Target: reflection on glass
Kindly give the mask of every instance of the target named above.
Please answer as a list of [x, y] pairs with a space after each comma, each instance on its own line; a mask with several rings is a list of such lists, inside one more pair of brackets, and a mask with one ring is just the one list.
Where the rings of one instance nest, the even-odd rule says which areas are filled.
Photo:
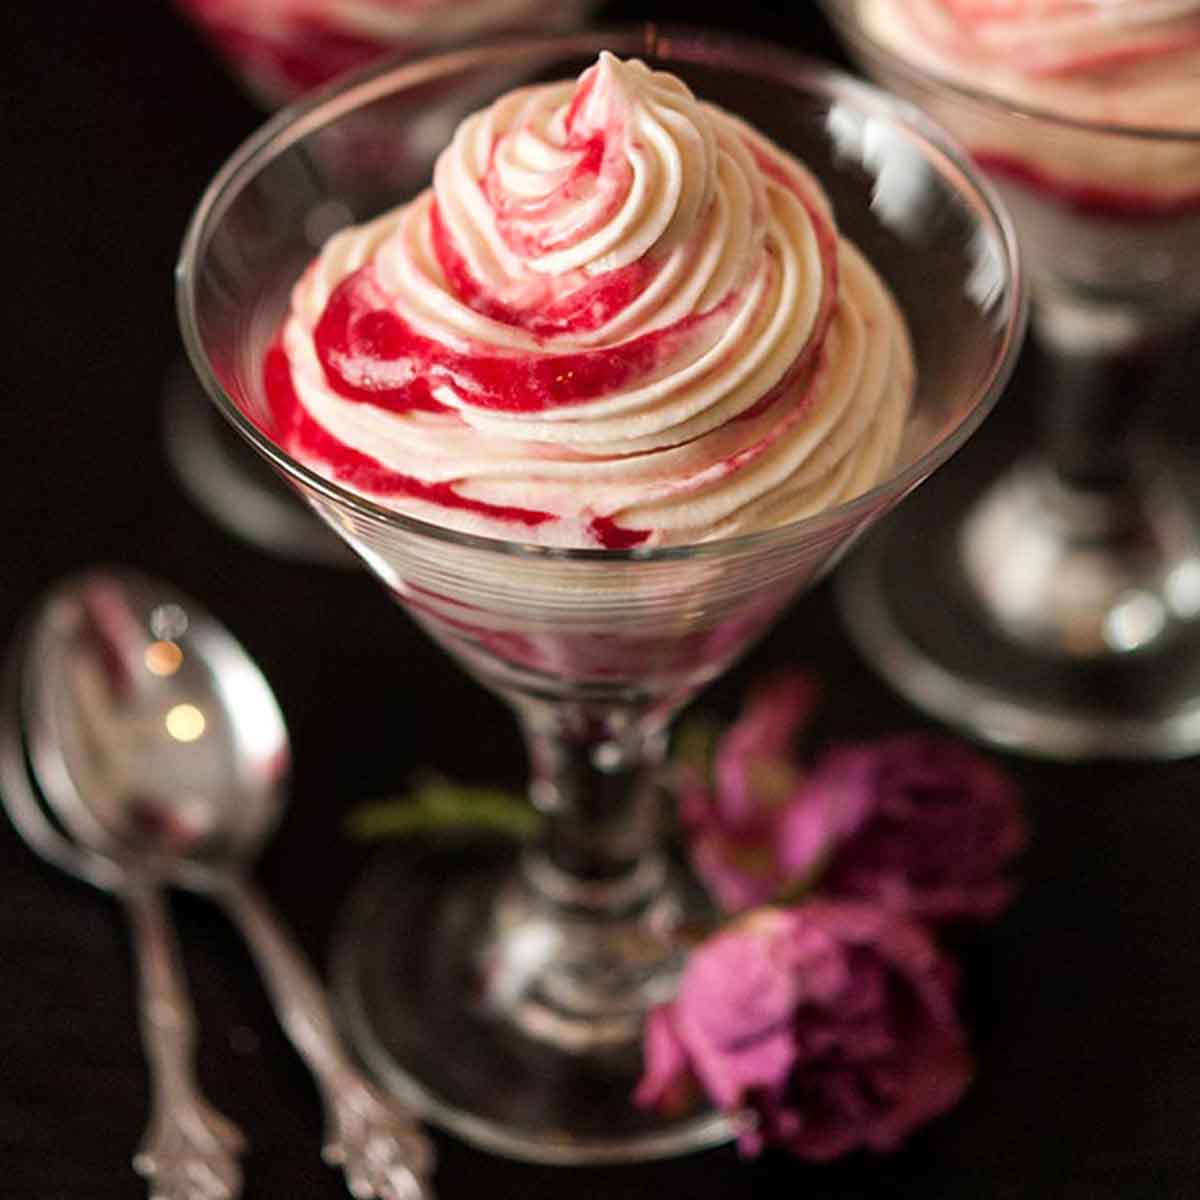
[[148, 646], [144, 652], [143, 659], [148, 671], [157, 676], [170, 676], [178, 670], [183, 661], [183, 653], [177, 643], [169, 641], [157, 641]]
[[175, 740], [186, 743], [198, 740], [205, 733], [206, 721], [203, 713], [193, 705], [184, 703], [171, 707], [163, 720], [167, 731]]

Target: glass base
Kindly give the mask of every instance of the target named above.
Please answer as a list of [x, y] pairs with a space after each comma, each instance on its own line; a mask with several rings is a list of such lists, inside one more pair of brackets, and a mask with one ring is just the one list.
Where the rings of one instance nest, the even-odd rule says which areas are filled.
[[179, 362], [168, 378], [163, 401], [163, 437], [167, 458], [189, 497], [219, 526], [260, 550], [284, 558], [323, 566], [356, 567], [357, 558], [274, 473], [265, 461], [235, 433], [206, 397], [187, 365]]
[[[928, 713], [982, 741], [1007, 750], [1059, 760], [1119, 758], [1170, 759], [1200, 752], [1200, 621], [1173, 621], [1170, 634], [1130, 653], [1085, 659], [1050, 653], [1032, 641], [1023, 644], [1003, 631], [980, 605], [962, 570], [959, 542], [964, 525], [945, 516], [962, 508], [939, 478], [907, 500], [841, 568], [835, 583], [842, 618], [859, 651], [907, 700]], [[1194, 481], [1183, 480], [1182, 495], [1195, 511]]]
[[1165, 456], [1148, 450], [1138, 457], [1137, 470], [1120, 484], [1088, 489], [1066, 483], [1048, 466], [1032, 460], [1007, 471], [971, 505], [961, 528], [959, 557], [974, 594], [1001, 637], [1037, 656], [1097, 661], [1162, 650], [1194, 632], [1200, 612], [1200, 532], [1192, 504], [1178, 484]]
[[[596, 975], [602, 977], [605, 952], [621, 956], [625, 979], [648, 939], [645, 920], [616, 929], [606, 945], [584, 935], [553, 946], [554, 933], [523, 904], [521, 848], [503, 840], [415, 841], [370, 873], [351, 899], [335, 944], [333, 982], [349, 1036], [364, 1062], [384, 1087], [418, 1107], [429, 1121], [482, 1148], [526, 1161], [576, 1165], [634, 1162], [673, 1156], [727, 1142], [737, 1131], [723, 1115], [702, 1106], [666, 1116], [637, 1110], [631, 1098], [641, 1073], [640, 1018], [662, 977], [647, 965], [640, 1003], [631, 991], [624, 1004], [603, 986], [581, 989], [579, 971], [544, 969], [562, 953], [594, 962]], [[608, 1000], [598, 1006], [570, 993], [584, 991]]]

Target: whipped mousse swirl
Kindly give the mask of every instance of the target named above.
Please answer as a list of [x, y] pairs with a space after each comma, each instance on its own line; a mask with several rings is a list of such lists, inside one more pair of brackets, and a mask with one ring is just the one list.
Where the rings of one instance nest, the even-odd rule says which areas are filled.
[[733, 116], [697, 100], [680, 80], [606, 53], [579, 80], [519, 89], [465, 120], [436, 164], [433, 187], [395, 211], [334, 236], [293, 289], [291, 309], [265, 368], [277, 439], [293, 455], [354, 491], [432, 523], [494, 537], [568, 547], [688, 544], [774, 526], [819, 512], [873, 486], [896, 459], [913, 388], [913, 363], [904, 323], [890, 295], [856, 249], [838, 236], [827, 198], [808, 170]]

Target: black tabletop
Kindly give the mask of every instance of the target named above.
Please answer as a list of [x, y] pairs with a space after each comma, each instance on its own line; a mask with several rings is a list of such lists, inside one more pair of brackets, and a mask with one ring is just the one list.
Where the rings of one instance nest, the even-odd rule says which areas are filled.
[[[194, 593], [238, 632], [276, 687], [296, 745], [291, 808], [258, 874], [312, 957], [323, 965], [343, 897], [376, 848], [353, 843], [340, 832], [350, 805], [396, 791], [415, 768], [429, 765], [468, 781], [520, 785], [524, 761], [509, 714], [427, 642], [364, 573], [305, 567], [263, 555], [218, 530], [182, 494], [161, 452], [160, 404], [165, 380], [181, 354], [172, 307], [171, 267], [188, 213], [211, 173], [261, 117], [165, 0], [6, 4], [3, 19], [3, 273], [7, 290], [3, 405], [5, 569], [0, 577], [0, 637], [49, 582], [86, 563], [138, 564]], [[566, 1187], [593, 1198], [777, 1196], [1116, 1197], [1200, 1196], [1200, 764], [1061, 766], [1013, 761], [1034, 828], [1019, 901], [1001, 923], [964, 939], [968, 1012], [978, 1055], [978, 1080], [962, 1105], [889, 1158], [858, 1156], [820, 1168], [772, 1154], [747, 1164], [728, 1149], [645, 1167], [579, 1171], [511, 1164], [441, 1137], [440, 1195], [554, 1197]], [[0, 823], [0, 1196], [104, 1200], [144, 1195], [128, 1164], [146, 1117], [146, 1077], [135, 1025], [127, 939], [113, 901], [46, 868]], [[222, 919], [196, 899], [174, 902], [201, 1027], [200, 1072], [207, 1093], [249, 1132], [248, 1198], [344, 1196], [341, 1178], [318, 1163], [319, 1100], [277, 1027], [246, 953]], [[826, 589], [809, 596], [700, 704], [729, 716], [748, 681], [770, 666], [810, 664], [828, 684], [822, 728], [829, 737], [919, 728], [927, 723], [883, 687], [845, 643]], [[832, 56], [836, 47], [809, 4], [648, 2], [609, 5], [606, 16], [710, 21]], [[1025, 436], [1029, 418], [1018, 384], [977, 439], [933, 485], [969, 490]]]

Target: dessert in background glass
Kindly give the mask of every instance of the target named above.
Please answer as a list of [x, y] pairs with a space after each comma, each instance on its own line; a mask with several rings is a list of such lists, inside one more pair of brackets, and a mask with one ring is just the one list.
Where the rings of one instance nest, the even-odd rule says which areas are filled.
[[[931, 114], [956, 135], [991, 177], [1013, 215], [1030, 275], [1039, 366], [1039, 436], [1033, 452], [1003, 472], [953, 520], [912, 509], [880, 531], [842, 580], [842, 610], [859, 647], [909, 699], [953, 724], [1000, 745], [1052, 757], [1177, 756], [1200, 750], [1200, 537], [1194, 485], [1142, 420], [1159, 379], [1172, 364], [1200, 310], [1200, 4], [1193, 0], [1053, 0], [999, 4], [992, 0], [826, 0], [826, 10], [866, 73]], [[937, 580], [950, 602], [933, 610], [905, 592], [912, 573]]]
[[586, 20], [596, 0], [314, 0], [175, 0], [178, 7], [203, 29], [248, 89], [267, 108], [277, 108], [346, 71], [360, 68], [386, 52], [415, 58], [459, 42], [513, 31], [548, 32], [571, 30]]
[[[218, 409], [352, 548], [393, 595], [463, 667], [512, 706], [526, 738], [542, 835], [529, 847], [498, 840], [423, 844], [368, 877], [350, 905], [335, 953], [335, 981], [356, 1046], [383, 1082], [422, 1104], [430, 1118], [476, 1143], [520, 1158], [567, 1163], [629, 1161], [683, 1152], [729, 1137], [729, 1124], [703, 1107], [649, 1114], [633, 1107], [643, 1014], [673, 990], [695, 892], [662, 851], [654, 781], [674, 712], [745, 650], [790, 600], [829, 571], [853, 541], [959, 447], [983, 418], [1006, 380], [1023, 329], [1023, 294], [1012, 231], [965, 161], [930, 122], [871, 89], [763, 44], [648, 28], [466, 49], [405, 67], [382, 67], [281, 116], [237, 152], [206, 193], [186, 237], [179, 270], [180, 321], [194, 366]], [[335, 147], [390, 120], [402, 140], [406, 99], [423, 86], [478, 95], [482, 80], [524, 78], [524, 135], [491, 143], [469, 122], [441, 163], [367, 159], [351, 174]], [[591, 291], [540, 214], [541, 200], [589, 236], [627, 231], [593, 261]], [[356, 228], [327, 241], [314, 263], [311, 214], [336, 204]], [[553, 302], [542, 303], [525, 270], [541, 251], [557, 254]], [[503, 226], [513, 259], [498, 276], [480, 237]], [[889, 441], [886, 402], [856, 408], [856, 395], [901, 399], [899, 440]], [[532, 380], [559, 388], [539, 410], [513, 403]], [[670, 426], [678, 424], [670, 446], [627, 445]], [[514, 343], [498, 356], [477, 353], [483, 334]], [[857, 309], [861, 298], [892, 294], [904, 322], [887, 305]], [[506, 301], [478, 280], [524, 283]], [[442, 337], [443, 321], [471, 324], [472, 337]], [[565, 318], [565, 332], [521, 327]], [[427, 436], [426, 463], [405, 439]], [[743, 119], [717, 117], [692, 94]], [[697, 365], [684, 379], [676, 354]]]
[[[498, 34], [566, 32], [587, 23], [597, 0], [326, 0], [176, 0], [176, 7], [204, 33], [245, 88], [264, 108], [275, 109], [346, 71], [358, 69], [384, 54], [415, 57], [474, 39]], [[251, 544], [283, 557], [335, 566], [353, 566], [353, 556], [274, 476], [205, 402], [187, 365], [178, 364], [168, 377], [164, 399], [163, 431], [168, 460], [190, 496], [213, 520]], [[421, 159], [437, 152], [478, 97], [439, 95], [435, 87], [426, 87], [421, 108], [407, 119], [406, 142]], [[377, 132], [362, 127], [341, 149], [348, 161], [381, 151]], [[335, 209], [315, 219], [337, 223]], [[387, 141], [385, 153], [395, 154], [395, 142]]]

